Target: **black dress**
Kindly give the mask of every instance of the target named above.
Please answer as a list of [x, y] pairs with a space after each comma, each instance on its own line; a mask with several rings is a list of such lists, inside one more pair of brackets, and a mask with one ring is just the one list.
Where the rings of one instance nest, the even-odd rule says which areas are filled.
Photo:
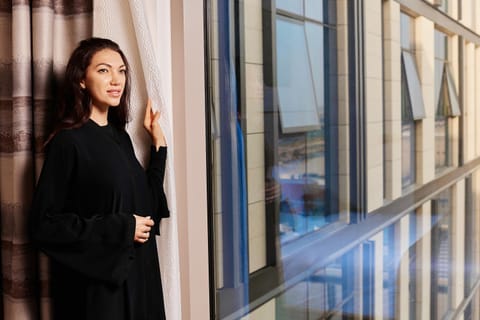
[[134, 243], [135, 219], [132, 214], [152, 217], [156, 223], [154, 229], [157, 234], [160, 219], [170, 216], [163, 188], [166, 154], [166, 148], [162, 147], [157, 151], [152, 146], [149, 168], [145, 171], [136, 158], [130, 138], [126, 131], [115, 129], [112, 125], [100, 126], [90, 120], [80, 128], [60, 131], [50, 142], [33, 201], [30, 227], [33, 240], [51, 259], [51, 287], [53, 319], [58, 320], [72, 319], [93, 320], [97, 319], [130, 320], [165, 319], [164, 306], [156, 243], [153, 230], [149, 240], [143, 244]]

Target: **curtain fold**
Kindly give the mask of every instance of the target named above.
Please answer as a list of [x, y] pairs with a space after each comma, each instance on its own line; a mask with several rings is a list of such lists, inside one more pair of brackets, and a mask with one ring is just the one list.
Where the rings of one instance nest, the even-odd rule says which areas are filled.
[[[170, 49], [170, 31], [165, 28], [170, 15], [168, 8], [170, 0], [155, 1], [129, 0], [128, 3], [115, 0], [95, 0], [93, 14], [94, 36], [110, 38], [118, 43], [128, 58], [131, 70], [132, 79], [131, 112], [132, 121], [128, 125], [127, 129], [131, 136], [137, 156], [142, 164], [147, 163], [150, 139], [143, 128], [143, 119], [147, 96], [152, 99], [153, 107], [162, 113], [160, 123], [164, 131], [168, 145], [167, 166], [165, 176], [165, 188], [171, 216], [161, 221], [161, 235], [157, 239], [167, 319], [175, 320], [181, 319], [180, 276], [177, 214], [175, 197], [174, 172], [174, 158], [175, 154], [172, 135], [172, 113], [170, 79], [169, 70], [165, 70], [165, 66], [171, 63], [166, 54]], [[150, 16], [155, 21], [148, 21]], [[156, 51], [153, 47], [157, 48], [163, 52]]]
[[42, 164], [43, 158], [42, 146], [48, 131], [50, 118], [57, 85], [71, 51], [81, 39], [92, 36], [92, 1], [74, 0], [0, 0], [0, 188], [1, 258], [2, 294], [1, 302], [3, 318], [11, 320], [49, 319], [48, 276], [48, 269], [45, 257], [40, 255], [32, 248], [27, 235], [27, 222], [34, 186]]
[[166, 181], [165, 187], [171, 213], [170, 218], [162, 222], [161, 234], [159, 247], [162, 275], [162, 280], [164, 284], [164, 293], [166, 304], [167, 319], [181, 319], [180, 288], [178, 245], [178, 237], [174, 177], [174, 148], [172, 135], [173, 131], [172, 125], [172, 113], [171, 106], [167, 105], [163, 96], [162, 75], [154, 50], [153, 35], [149, 28], [144, 1], [140, 0], [128, 0], [129, 6], [137, 42], [138, 49], [148, 96], [152, 99], [153, 104], [162, 115], [160, 119], [160, 123], [163, 129], [168, 143], [169, 153], [167, 164], [165, 181]]

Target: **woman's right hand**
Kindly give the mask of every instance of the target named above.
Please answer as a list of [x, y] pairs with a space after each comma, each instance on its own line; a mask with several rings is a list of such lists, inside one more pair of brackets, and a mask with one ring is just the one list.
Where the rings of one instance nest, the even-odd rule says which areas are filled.
[[140, 243], [144, 243], [149, 239], [150, 233], [151, 228], [154, 226], [154, 221], [150, 218], [152, 217], [147, 217], [139, 216], [134, 214], [136, 225], [135, 223], [135, 228], [134, 241]]

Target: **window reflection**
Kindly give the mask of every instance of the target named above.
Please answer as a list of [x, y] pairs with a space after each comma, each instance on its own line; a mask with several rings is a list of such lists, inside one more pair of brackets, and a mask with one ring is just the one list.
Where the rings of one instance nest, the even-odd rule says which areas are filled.
[[[361, 190], [361, 183], [353, 178], [363, 174], [371, 179], [370, 162], [358, 167], [359, 175], [349, 172], [355, 159], [350, 133], [371, 128], [354, 128], [351, 121], [356, 121], [352, 106], [341, 99], [349, 99], [349, 90], [355, 91], [357, 83], [349, 78], [350, 48], [357, 30], [344, 25], [336, 25], [335, 17], [353, 8], [354, 1], [336, 11], [340, 1], [251, 1], [248, 9], [244, 1], [211, 1], [219, 19], [209, 22], [212, 28], [209, 61], [210, 83], [213, 91], [209, 104], [212, 127], [210, 146], [211, 150], [212, 244], [212, 293], [216, 319], [361, 319], [366, 318], [401, 319], [441, 318], [452, 309], [452, 250], [453, 232], [451, 190], [432, 198], [432, 190], [422, 206], [402, 203], [402, 210], [417, 210], [406, 213], [393, 206], [391, 211], [382, 211], [388, 204], [362, 219], [349, 219], [353, 191], [360, 190], [367, 201], [375, 185]], [[401, 89], [401, 111], [395, 103], [393, 142], [395, 158], [377, 161], [380, 166], [391, 160], [395, 187], [391, 202], [417, 200], [418, 190], [406, 189], [416, 181], [415, 128], [422, 129], [422, 143], [426, 135], [435, 134], [435, 162], [437, 169], [449, 165], [452, 131], [449, 122], [454, 114], [451, 97], [455, 87], [449, 84], [445, 69], [447, 64], [447, 35], [436, 33], [435, 73], [426, 76], [435, 80], [435, 104], [437, 114], [435, 128], [423, 125], [424, 110], [421, 84], [415, 57], [412, 19], [402, 14], [402, 48], [395, 41], [395, 56], [401, 59], [401, 80], [390, 86], [396, 97]], [[438, 183], [437, 179], [429, 180], [431, 163], [425, 162], [424, 152], [417, 153], [427, 173], [419, 181]], [[470, 247], [465, 253], [465, 263], [477, 263], [476, 249]], [[473, 319], [478, 315], [478, 297], [464, 312]], [[389, 148], [371, 144], [368, 134], [359, 146]], [[474, 278], [465, 280], [465, 296], [476, 279], [477, 273]], [[341, 21], [353, 25], [350, 13]], [[475, 234], [476, 220], [468, 234]], [[366, 118], [373, 116], [366, 105]], [[337, 38], [342, 40], [342, 48], [337, 48]], [[366, 77], [367, 88], [373, 88]], [[433, 304], [424, 304], [424, 297]], [[465, 199], [455, 198], [460, 204]]]
[[383, 234], [383, 303], [384, 319], [395, 319], [396, 297], [396, 283], [398, 259], [395, 248], [395, 226], [392, 225], [384, 229]]
[[[281, 130], [276, 133], [278, 158], [272, 174], [278, 181], [280, 189], [279, 220], [280, 241], [284, 243], [316, 230], [335, 220], [334, 215], [327, 215], [326, 206], [326, 195], [327, 181], [325, 164], [328, 150], [326, 145], [325, 132], [326, 121], [325, 114], [326, 99], [325, 94], [325, 66], [328, 62], [325, 53], [325, 35], [327, 31], [320, 21], [323, 16], [322, 2], [307, 1], [305, 5], [308, 16], [319, 21], [309, 21], [301, 20], [296, 16], [288, 16], [288, 13], [281, 12], [276, 13], [276, 62], [275, 66], [277, 81], [278, 102], [281, 125]], [[277, 2], [277, 9], [287, 9], [285, 3]], [[288, 9], [292, 11], [293, 1]]]
[[415, 153], [416, 147], [416, 139], [415, 120], [420, 120], [426, 117], [420, 81], [416, 67], [413, 36], [413, 18], [404, 13], [401, 13], [401, 44], [402, 48], [401, 59], [401, 120], [402, 130], [401, 134], [402, 174], [402, 188], [405, 189], [409, 186], [415, 184], [416, 174], [416, 157]]
[[351, 316], [355, 314], [353, 301], [361, 293], [357, 291], [353, 290], [354, 285], [352, 275], [361, 271], [356, 267], [360, 261], [358, 255], [360, 249], [356, 248], [323, 268], [314, 271], [312, 274], [296, 285], [288, 289], [276, 299], [276, 320], [306, 319], [344, 319], [345, 316]]
[[451, 227], [452, 208], [450, 190], [446, 190], [437, 195], [432, 202], [432, 228], [431, 251], [431, 290], [432, 294], [431, 301], [431, 306], [432, 318], [437, 319], [442, 319], [450, 309], [451, 305], [450, 291], [451, 289]]
[[447, 167], [457, 164], [452, 155], [454, 146], [458, 146], [458, 142], [455, 138], [453, 130], [455, 121], [454, 117], [461, 116], [459, 100], [451, 69], [451, 65], [448, 59], [448, 37], [445, 33], [435, 30], [435, 98], [436, 103], [435, 126], [435, 164], [436, 172], [440, 172]]

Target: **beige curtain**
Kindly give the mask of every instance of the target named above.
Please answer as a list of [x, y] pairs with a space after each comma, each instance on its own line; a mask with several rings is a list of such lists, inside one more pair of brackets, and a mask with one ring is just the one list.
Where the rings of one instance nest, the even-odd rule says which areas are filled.
[[3, 319], [16, 320], [49, 319], [48, 276], [44, 257], [38, 255], [29, 242], [27, 231], [27, 221], [34, 185], [40, 171], [43, 158], [42, 147], [46, 135], [57, 83], [72, 50], [80, 40], [92, 35], [92, 0], [0, 0], [0, 185], [1, 257], [2, 295], [1, 304]]
[[133, 141], [135, 151], [141, 162], [145, 164], [149, 156], [149, 138], [143, 127], [143, 118], [147, 96], [151, 98], [156, 109], [160, 110], [162, 115], [160, 122], [167, 138], [168, 146], [167, 168], [165, 176], [165, 188], [170, 210], [170, 218], [161, 221], [161, 234], [157, 239], [167, 319], [172, 320], [182, 319], [181, 308], [181, 301], [178, 224], [175, 191], [174, 166], [175, 154], [172, 133], [173, 124], [172, 117], [173, 112], [171, 79], [171, 59], [170, 0], [155, 0], [151, 1], [139, 0], [120, 1], [116, 0], [94, 0], [94, 7], [93, 30], [95, 36], [110, 38], [119, 44], [127, 56], [132, 71], [131, 120], [127, 127]]

